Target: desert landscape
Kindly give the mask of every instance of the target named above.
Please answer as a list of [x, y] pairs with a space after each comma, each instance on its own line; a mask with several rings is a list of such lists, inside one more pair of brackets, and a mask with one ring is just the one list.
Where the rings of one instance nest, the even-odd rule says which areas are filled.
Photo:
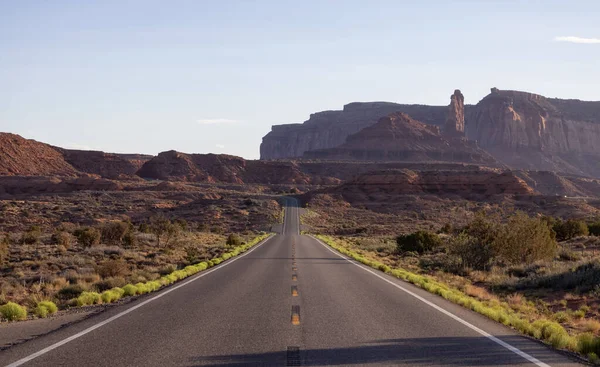
[[[316, 112], [303, 124], [277, 125], [262, 139], [260, 161], [220, 154], [193, 154], [167, 150], [155, 156], [64, 149], [9, 133], [0, 133], [0, 312], [5, 322], [64, 316], [82, 309], [96, 309], [152, 291], [198, 271], [220, 263], [281, 227], [285, 197], [296, 198], [304, 209], [301, 218], [303, 231], [374, 264], [385, 273], [400, 269], [436, 282], [496, 310], [487, 316], [559, 348], [577, 352], [597, 362], [600, 339], [600, 102], [552, 99], [530, 93], [494, 89], [476, 105], [465, 105], [461, 91], [453, 92], [448, 106], [405, 105], [385, 102], [350, 103], [341, 111]], [[510, 321], [516, 316], [527, 323], [521, 328]]]

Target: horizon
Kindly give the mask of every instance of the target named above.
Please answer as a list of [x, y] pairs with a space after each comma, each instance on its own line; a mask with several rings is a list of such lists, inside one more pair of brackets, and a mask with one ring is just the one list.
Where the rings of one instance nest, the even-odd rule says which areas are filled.
[[566, 4], [550, 0], [541, 8], [535, 4], [508, 1], [502, 6], [492, 3], [434, 1], [407, 5], [381, 0], [365, 8], [358, 2], [347, 2], [341, 7], [336, 4], [276, 2], [209, 4], [181, 1], [164, 8], [159, 3], [114, 1], [83, 4], [0, 4], [0, 81], [5, 87], [0, 93], [0, 129], [62, 148], [151, 155], [170, 150], [191, 153], [227, 154], [258, 160], [260, 140], [274, 125], [304, 122], [314, 112], [340, 109], [349, 102], [372, 101], [445, 106], [453, 90], [461, 89], [467, 104], [475, 104], [489, 93], [490, 88], [525, 91], [553, 98], [599, 101], [600, 77], [596, 71], [596, 60], [600, 59], [600, 32], [595, 21], [600, 4], [588, 0]]

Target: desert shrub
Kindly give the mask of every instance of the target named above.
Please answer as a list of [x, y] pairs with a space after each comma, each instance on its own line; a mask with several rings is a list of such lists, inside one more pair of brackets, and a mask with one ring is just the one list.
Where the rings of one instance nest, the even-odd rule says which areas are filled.
[[103, 263], [98, 267], [97, 272], [102, 278], [117, 277], [125, 276], [129, 271], [129, 269], [126, 262], [122, 260], [108, 260]]
[[124, 292], [123, 296], [133, 296], [139, 293], [137, 287], [131, 284], [127, 284], [122, 288]]
[[226, 243], [229, 246], [238, 246], [242, 245], [242, 241], [239, 235], [235, 234], [231, 233], [233, 234], [229, 234]]
[[77, 298], [77, 305], [80, 306], [99, 304], [102, 303], [102, 298], [100, 294], [96, 292], [92, 292], [84, 291]]
[[589, 234], [588, 226], [584, 221], [572, 219], [563, 222], [559, 221], [554, 224], [553, 229], [556, 234], [556, 238], [560, 241], [567, 240], [580, 236], [584, 236]]
[[471, 236], [465, 232], [463, 232], [448, 241], [448, 252], [453, 255], [457, 256], [463, 268], [467, 268], [479, 270], [483, 270], [488, 268], [493, 258], [493, 253], [492, 244], [488, 242], [481, 242], [475, 237]]
[[440, 233], [449, 234], [451, 234], [453, 231], [453, 226], [449, 223], [445, 223], [440, 230]]
[[93, 285], [96, 290], [100, 292], [114, 288], [121, 287], [125, 285], [127, 283], [123, 277], [110, 277], [94, 283]]
[[129, 231], [123, 236], [122, 243], [125, 248], [132, 248], [136, 246], [137, 246], [138, 240], [137, 242], [137, 238], [133, 232]]
[[589, 235], [598, 236], [600, 236], [600, 221], [596, 222], [588, 224], [588, 229]]
[[26, 244], [34, 244], [38, 242], [41, 236], [41, 230], [39, 226], [31, 226], [27, 231], [22, 234], [21, 243]]
[[99, 245], [101, 237], [101, 233], [95, 228], [91, 227], [78, 228], [80, 229], [75, 230], [74, 234], [80, 244], [84, 247], [90, 247], [94, 245]]
[[580, 265], [573, 269], [567, 269], [561, 272], [558, 272], [526, 278], [516, 283], [516, 288], [523, 289], [546, 288], [558, 290], [576, 289], [581, 292], [592, 291], [597, 284], [600, 284], [600, 262], [596, 261], [593, 261]]
[[186, 246], [184, 250], [186, 254], [185, 258], [188, 263], [194, 263], [198, 261], [200, 256], [201, 256], [201, 252], [199, 248], [197, 246], [189, 245], [191, 246]]
[[396, 240], [397, 244], [397, 251], [400, 253], [412, 251], [421, 254], [432, 250], [440, 246], [442, 242], [438, 235], [427, 231], [418, 231], [411, 234], [398, 236]]
[[34, 310], [34, 314], [37, 316], [41, 318], [45, 318], [49, 315], [55, 314], [58, 310], [58, 307], [51, 301], [42, 301], [38, 302]]
[[112, 288], [101, 293], [101, 298], [103, 303], [111, 303], [118, 300], [123, 296], [124, 292], [124, 290], [120, 288]]
[[512, 264], [548, 259], [552, 259], [556, 254], [558, 249], [554, 234], [545, 222], [538, 218], [531, 218], [526, 213], [519, 212], [509, 218], [508, 223], [504, 226], [502, 226], [493, 242], [493, 246], [494, 254], [507, 263]]
[[71, 234], [65, 231], [56, 231], [51, 237], [51, 242], [59, 246], [63, 246], [67, 249], [70, 248], [71, 244], [72, 244], [73, 238]]
[[58, 291], [57, 296], [59, 299], [63, 300], [67, 300], [75, 298], [77, 298], [84, 290], [81, 286], [77, 284], [72, 284], [74, 285], [68, 285]]
[[157, 215], [150, 218], [150, 222], [149, 226], [150, 232], [156, 236], [157, 246], [161, 247], [160, 246], [161, 237], [170, 230], [172, 224], [170, 220], [161, 215]]
[[501, 227], [499, 218], [493, 217], [489, 217], [482, 211], [476, 213], [475, 218], [465, 227], [464, 231], [470, 236], [475, 238], [479, 243], [486, 244], [490, 244], [494, 242], [500, 231]]
[[10, 240], [8, 235], [4, 235], [6, 236], [2, 236], [2, 238], [0, 241], [0, 266], [4, 265], [4, 263], [8, 261], [9, 256]]
[[8, 321], [12, 321], [23, 320], [27, 318], [27, 310], [23, 307], [13, 302], [9, 302], [4, 305], [0, 307], [0, 314], [4, 319]]
[[173, 224], [179, 227], [179, 229], [183, 231], [187, 231], [189, 227], [187, 222], [186, 220], [181, 218], [178, 218], [174, 220]]
[[117, 221], [113, 221], [104, 224], [101, 229], [101, 240], [105, 243], [116, 245], [120, 244], [122, 242], [123, 238], [129, 231], [129, 225], [127, 222]]

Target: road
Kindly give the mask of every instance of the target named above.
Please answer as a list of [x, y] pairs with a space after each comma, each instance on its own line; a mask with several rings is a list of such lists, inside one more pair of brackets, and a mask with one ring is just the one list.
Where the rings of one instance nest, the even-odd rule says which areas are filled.
[[126, 305], [117, 307], [68, 327], [0, 352], [0, 365], [55, 366], [282, 366], [290, 365], [317, 366], [331, 365], [366, 366], [400, 365], [405, 366], [576, 366], [575, 362], [535, 341], [522, 337], [505, 327], [406, 283], [347, 260], [309, 236], [299, 235], [299, 210], [293, 200], [289, 198], [282, 233], [273, 237], [243, 255], [157, 293], [144, 296]]

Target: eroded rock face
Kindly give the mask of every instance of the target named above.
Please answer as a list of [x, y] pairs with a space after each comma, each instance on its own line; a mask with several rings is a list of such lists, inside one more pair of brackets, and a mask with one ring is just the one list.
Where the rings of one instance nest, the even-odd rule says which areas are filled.
[[302, 157], [305, 151], [330, 148], [343, 144], [348, 136], [376, 123], [378, 119], [391, 113], [399, 111], [409, 114], [413, 118], [431, 125], [441, 126], [445, 120], [447, 108], [442, 106], [407, 105], [385, 102], [371, 102], [369, 103], [352, 103], [345, 105], [342, 111], [325, 111], [312, 114], [308, 120], [301, 124], [274, 125], [272, 129], [263, 139], [260, 149], [261, 160], [265, 160], [296, 157]]
[[458, 138], [466, 136], [464, 131], [465, 127], [465, 114], [464, 97], [460, 90], [455, 90], [451, 98], [451, 102], [448, 108], [448, 112], [445, 123], [443, 131], [445, 136], [452, 138]]
[[131, 177], [139, 170], [144, 163], [152, 158], [152, 156], [137, 154], [121, 154], [107, 153], [99, 151], [88, 151], [60, 149], [64, 156], [66, 161], [78, 170], [85, 173], [96, 174], [102, 177], [113, 179]]
[[494, 164], [495, 160], [487, 153], [465, 139], [445, 139], [440, 133], [439, 127], [422, 123], [413, 119], [405, 113], [393, 113], [382, 118], [375, 124], [366, 128], [355, 134], [348, 136], [345, 143], [335, 148], [309, 151], [304, 153], [304, 157], [312, 159], [347, 160], [388, 161], [402, 161], [425, 162], [437, 161], [458, 162], [476, 162], [488, 164]]
[[370, 197], [387, 197], [392, 201], [394, 196], [403, 195], [416, 195], [425, 194], [471, 196], [481, 195], [485, 196], [494, 195], [534, 195], [534, 190], [511, 172], [499, 172], [492, 170], [468, 171], [415, 171], [403, 169], [405, 170], [392, 170], [372, 172], [358, 177], [333, 189], [327, 191], [333, 194], [340, 194], [349, 202], [366, 200]]
[[514, 168], [556, 171], [583, 175], [600, 176], [600, 102], [587, 102], [576, 100], [553, 99], [530, 93], [515, 91], [506, 91], [493, 88], [491, 93], [483, 99], [472, 109], [468, 111], [467, 122], [467, 137], [478, 142], [479, 146], [487, 150], [499, 160]]
[[48, 145], [34, 140], [26, 139], [16, 134], [4, 133], [0, 133], [0, 175], [19, 175], [28, 176], [33, 175], [76, 176], [80, 173], [66, 161], [61, 153]]

